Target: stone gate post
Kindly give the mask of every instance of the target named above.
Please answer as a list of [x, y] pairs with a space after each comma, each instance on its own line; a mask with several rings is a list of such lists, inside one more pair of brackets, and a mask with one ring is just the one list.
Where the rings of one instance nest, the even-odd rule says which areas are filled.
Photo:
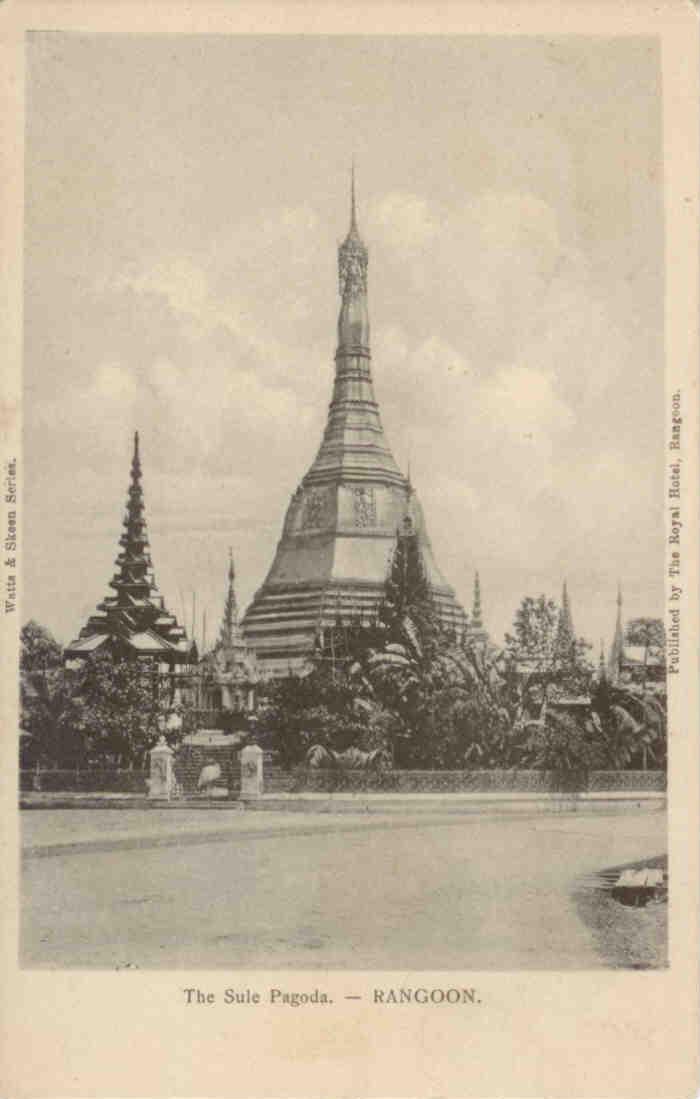
[[165, 737], [161, 735], [156, 745], [150, 751], [150, 767], [149, 798], [170, 799], [173, 795], [175, 783], [174, 767], [173, 766], [174, 752], [166, 743]]
[[260, 797], [263, 792], [263, 751], [258, 745], [249, 745], [242, 749], [240, 756], [241, 772], [241, 799], [252, 799]]

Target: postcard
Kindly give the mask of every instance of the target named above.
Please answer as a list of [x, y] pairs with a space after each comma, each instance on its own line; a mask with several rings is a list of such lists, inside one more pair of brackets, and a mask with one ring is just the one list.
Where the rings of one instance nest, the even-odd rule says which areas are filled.
[[251, 1099], [689, 1097], [698, 1093], [698, 18], [684, 2], [435, 5], [5, 2], [0, 8], [3, 96], [0, 247], [3, 257], [3, 810], [4, 862], [2, 1092], [14, 1097]]

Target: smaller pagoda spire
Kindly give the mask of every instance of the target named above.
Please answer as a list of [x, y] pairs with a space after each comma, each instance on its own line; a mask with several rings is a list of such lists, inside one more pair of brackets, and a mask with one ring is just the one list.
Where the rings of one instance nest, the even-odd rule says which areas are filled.
[[573, 658], [575, 642], [576, 641], [566, 580], [563, 581], [562, 600], [558, 621], [556, 639], [556, 650], [559, 658], [567, 661]]
[[481, 597], [479, 571], [476, 571], [474, 578], [473, 605], [472, 609], [471, 626], [475, 629], [483, 629], [481, 602]]
[[564, 579], [562, 593], [562, 603], [560, 620], [563, 620], [567, 628], [572, 635], [574, 632], [569, 598], [567, 585], [567, 581]]
[[113, 593], [106, 596], [97, 607], [97, 612], [89, 617], [78, 638], [65, 651], [70, 656], [84, 656], [94, 649], [80, 644], [92, 638], [117, 639], [124, 646], [131, 646], [138, 655], [149, 656], [163, 652], [168, 658], [186, 660], [190, 651], [184, 630], [178, 623], [176, 617], [167, 611], [164, 600], [157, 587], [152, 563], [145, 515], [138, 431], [135, 430], [127, 499], [115, 570], [109, 585]]
[[618, 580], [616, 625], [608, 659], [608, 671], [611, 682], [617, 683], [619, 678], [620, 669], [624, 653], [624, 638], [622, 622], [622, 607], [623, 601], [620, 581]]
[[219, 646], [229, 648], [233, 646], [236, 636], [238, 625], [238, 612], [234, 586], [235, 576], [232, 548], [229, 546], [228, 587], [219, 639]]
[[599, 679], [601, 680], [606, 677], [606, 670], [605, 653], [604, 640], [602, 637], [600, 640], [599, 669]]

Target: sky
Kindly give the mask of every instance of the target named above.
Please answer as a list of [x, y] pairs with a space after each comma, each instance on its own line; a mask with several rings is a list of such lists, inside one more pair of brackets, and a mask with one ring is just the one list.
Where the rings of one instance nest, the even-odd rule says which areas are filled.
[[626, 617], [661, 614], [663, 595], [663, 240], [659, 57], [654, 38], [196, 36], [35, 33], [28, 37], [25, 173], [24, 546], [23, 619], [36, 618], [67, 644], [107, 592], [118, 550], [135, 428], [140, 431], [146, 510], [156, 579], [170, 609], [191, 629], [192, 597], [196, 593], [196, 639], [212, 641], [222, 615], [229, 545], [233, 547], [239, 605], [244, 609], [270, 566], [290, 496], [316, 455], [331, 394], [338, 306], [337, 247], [348, 228], [350, 162], [356, 160], [359, 226], [369, 250], [369, 300], [374, 383], [388, 440], [402, 469], [409, 463], [439, 566], [469, 610], [474, 570], [480, 570], [484, 624], [499, 643], [523, 595], [558, 597], [567, 579], [576, 630], [598, 647], [612, 638], [617, 581], [622, 580]]

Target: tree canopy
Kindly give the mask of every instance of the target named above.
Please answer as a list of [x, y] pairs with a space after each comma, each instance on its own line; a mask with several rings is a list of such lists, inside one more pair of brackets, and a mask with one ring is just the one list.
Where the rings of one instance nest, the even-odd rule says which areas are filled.
[[34, 620], [30, 620], [20, 629], [20, 671], [26, 673], [54, 669], [62, 665], [62, 648], [47, 628], [41, 625]]
[[188, 705], [174, 703], [171, 676], [161, 674], [153, 660], [129, 660], [113, 652], [99, 652], [82, 661], [78, 667], [64, 667], [61, 647], [45, 627], [31, 620], [20, 631], [20, 674], [21, 728], [26, 734], [23, 755], [47, 766], [70, 767], [109, 762], [121, 766], [139, 764], [162, 731], [173, 741], [190, 727], [192, 714]]

